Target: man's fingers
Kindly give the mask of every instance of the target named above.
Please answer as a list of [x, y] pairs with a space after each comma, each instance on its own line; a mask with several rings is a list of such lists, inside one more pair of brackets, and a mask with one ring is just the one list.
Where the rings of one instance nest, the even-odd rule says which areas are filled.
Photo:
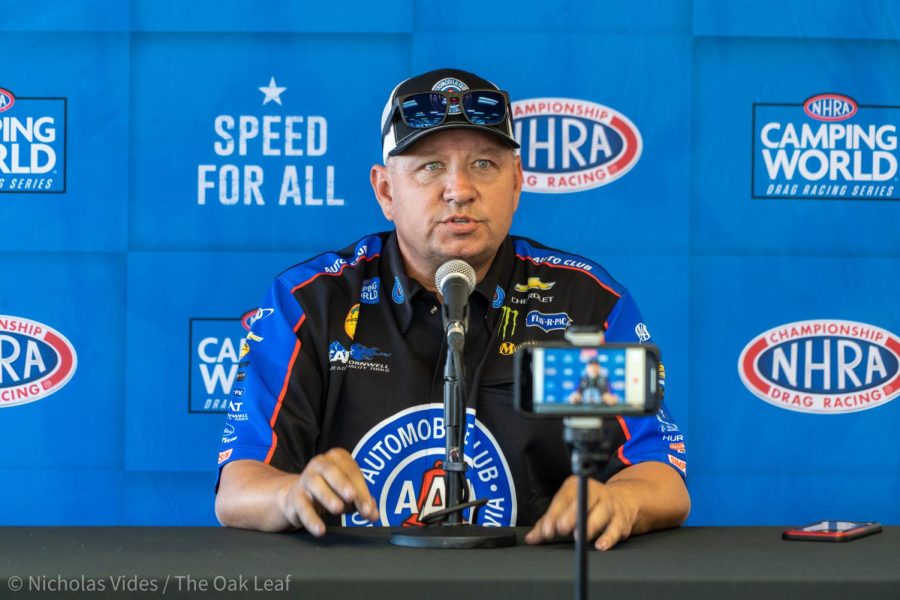
[[603, 551], [611, 549], [618, 542], [628, 537], [629, 533], [624, 530], [623, 524], [621, 519], [612, 519], [608, 524], [602, 534], [598, 538], [595, 543], [596, 549]]
[[610, 506], [604, 502], [597, 502], [590, 510], [587, 516], [587, 534], [588, 540], [592, 540], [610, 528], [613, 515]]
[[[527, 543], [540, 543], [549, 540], [558, 535], [568, 535], [574, 533], [577, 526], [577, 478], [573, 476], [567, 479], [554, 497], [547, 511], [537, 522], [525, 539]], [[605, 531], [615, 513], [610, 496], [603, 485], [593, 480], [588, 480], [587, 515], [586, 527], [588, 540], [592, 540]], [[604, 540], [610, 547], [618, 541], [622, 535], [620, 526]]]
[[345, 511], [346, 503], [342, 497], [337, 494], [330, 483], [319, 473], [310, 473], [303, 476], [303, 486], [313, 500], [319, 504], [323, 509], [332, 514], [341, 514]]
[[574, 533], [577, 523], [577, 496], [557, 515], [555, 529], [557, 535], [569, 535]]
[[536, 544], [545, 541], [542, 532], [543, 521], [543, 517], [538, 520], [530, 531], [526, 534], [525, 539], [526, 543], [532, 544]]
[[[345, 472], [345, 466], [330, 460], [320, 460], [316, 464], [311, 474], [320, 476], [329, 487], [348, 504], [352, 503], [356, 498], [356, 489], [353, 485], [349, 477]], [[309, 464], [313, 467], [313, 462]]]
[[349, 483], [349, 487], [345, 488], [342, 496], [348, 504], [353, 503], [362, 516], [371, 521], [378, 520], [378, 511], [362, 473], [358, 465], [349, 453], [345, 449], [337, 448], [328, 453]]
[[[355, 505], [363, 517], [370, 520], [377, 520], [378, 512], [358, 465], [346, 450], [338, 448], [313, 458], [302, 476], [308, 482], [307, 486], [324, 508], [335, 515], [349, 511], [349, 507]], [[316, 478], [320, 478], [323, 485], [327, 486], [329, 492], [323, 491]], [[334, 503], [332, 494], [340, 498], [340, 507]]]
[[325, 534], [325, 524], [319, 516], [313, 502], [306, 494], [305, 490], [301, 489], [297, 489], [292, 498], [293, 504], [300, 522], [299, 524], [317, 538]]
[[557, 492], [551, 502], [546, 512], [535, 524], [531, 531], [525, 537], [527, 543], [538, 543], [549, 540], [556, 536], [558, 532], [559, 520], [566, 512], [576, 498], [574, 493], [575, 487], [570, 484], [578, 481], [570, 477], [563, 484]]

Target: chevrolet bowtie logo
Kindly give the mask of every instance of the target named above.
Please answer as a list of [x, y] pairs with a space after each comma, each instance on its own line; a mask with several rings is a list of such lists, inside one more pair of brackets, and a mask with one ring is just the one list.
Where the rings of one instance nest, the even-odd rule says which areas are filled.
[[543, 283], [539, 277], [529, 277], [526, 284], [518, 284], [514, 286], [515, 291], [520, 292], [526, 292], [532, 290], [539, 290], [543, 291], [550, 290], [555, 284], [555, 282]]

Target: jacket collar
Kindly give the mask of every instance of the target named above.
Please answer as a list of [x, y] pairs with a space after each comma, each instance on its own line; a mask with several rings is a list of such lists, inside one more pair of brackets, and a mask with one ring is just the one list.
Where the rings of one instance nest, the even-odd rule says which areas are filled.
[[[384, 259], [381, 275], [385, 291], [390, 290], [388, 302], [401, 333], [405, 334], [408, 330], [414, 314], [412, 302], [419, 293], [430, 293], [417, 281], [407, 275], [397, 239], [396, 231], [392, 231], [386, 241], [382, 255]], [[502, 243], [484, 279], [477, 284], [473, 294], [479, 294], [492, 309], [488, 310], [488, 326], [493, 330], [497, 315], [505, 297], [504, 286], [512, 275], [515, 255], [512, 243], [508, 235]]]

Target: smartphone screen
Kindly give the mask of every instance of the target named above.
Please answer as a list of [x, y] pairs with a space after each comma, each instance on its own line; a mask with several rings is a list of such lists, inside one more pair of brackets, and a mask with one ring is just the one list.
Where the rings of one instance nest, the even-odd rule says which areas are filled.
[[858, 528], [866, 525], [869, 523], [864, 523], [845, 521], [821, 521], [821, 522], [802, 527], [800, 530], [810, 532], [843, 532]]
[[656, 358], [648, 352], [648, 347], [639, 345], [607, 346], [544, 345], [527, 348], [527, 359], [522, 362], [524, 371], [520, 377], [528, 383], [522, 386], [522, 394], [526, 397], [522, 407], [523, 411], [550, 416], [626, 414], [640, 414], [656, 408], [658, 379]]

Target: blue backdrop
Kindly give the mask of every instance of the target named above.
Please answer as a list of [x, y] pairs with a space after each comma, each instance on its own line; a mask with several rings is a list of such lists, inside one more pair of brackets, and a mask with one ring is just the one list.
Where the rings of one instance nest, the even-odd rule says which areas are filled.
[[[442, 65], [471, 70], [503, 84], [516, 104], [526, 166], [536, 177], [555, 178], [556, 192], [525, 191], [512, 231], [596, 259], [632, 291], [666, 360], [668, 405], [687, 436], [691, 458], [688, 481], [694, 504], [689, 524], [794, 524], [828, 517], [900, 523], [900, 455], [893, 437], [899, 428], [900, 251], [897, 128], [900, 120], [900, 4], [886, 0], [642, 0], [629, 3], [497, 0], [482, 15], [460, 10], [458, 4], [411, 0], [382, 3], [325, 1], [5, 0], [0, 30], [0, 269], [0, 524], [214, 524], [213, 487], [224, 400], [231, 391], [246, 316], [280, 270], [322, 250], [340, 248], [367, 233], [388, 228], [368, 184], [368, 169], [380, 159], [379, 124], [385, 97], [396, 81]], [[765, 347], [776, 360], [739, 362]], [[838, 333], [837, 322], [854, 322], [857, 328]], [[763, 399], [789, 389], [789, 400]], [[558, 99], [539, 111], [537, 99]]]

